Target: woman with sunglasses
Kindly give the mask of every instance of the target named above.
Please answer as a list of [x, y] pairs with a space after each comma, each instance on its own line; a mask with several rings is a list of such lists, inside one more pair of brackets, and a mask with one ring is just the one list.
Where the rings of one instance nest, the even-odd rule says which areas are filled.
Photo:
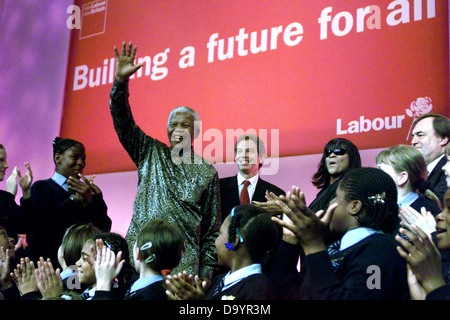
[[320, 210], [326, 210], [330, 202], [335, 196], [338, 183], [335, 183], [342, 177], [344, 173], [351, 169], [360, 168], [361, 166], [361, 160], [358, 148], [349, 140], [342, 138], [334, 138], [325, 145], [322, 158], [318, 166], [318, 170], [313, 176], [312, 183], [320, 190], [315, 199], [310, 203], [309, 207], [312, 211], [316, 212]]

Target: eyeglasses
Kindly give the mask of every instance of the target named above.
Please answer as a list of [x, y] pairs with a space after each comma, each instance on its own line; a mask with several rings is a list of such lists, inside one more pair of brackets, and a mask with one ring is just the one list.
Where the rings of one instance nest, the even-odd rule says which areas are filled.
[[333, 152], [336, 155], [344, 155], [346, 154], [346, 150], [342, 148], [337, 148], [333, 149], [327, 149], [324, 154], [325, 154], [326, 157], [329, 157]]

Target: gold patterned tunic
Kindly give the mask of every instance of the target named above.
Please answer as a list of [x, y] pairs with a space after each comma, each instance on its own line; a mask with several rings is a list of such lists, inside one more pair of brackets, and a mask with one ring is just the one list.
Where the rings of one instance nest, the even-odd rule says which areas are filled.
[[190, 274], [197, 274], [204, 277], [210, 277], [213, 269], [216, 264], [216, 251], [214, 242], [218, 234], [220, 219], [219, 186], [217, 171], [210, 163], [193, 152], [191, 154], [191, 161], [172, 162], [171, 152], [172, 148], [144, 133], [136, 124], [133, 118], [129, 102], [128, 81], [122, 82], [115, 81], [110, 95], [111, 99], [110, 106], [114, 126], [121, 143], [126, 150], [138, 169], [138, 181], [137, 192], [134, 202], [132, 219], [126, 237], [132, 254], [137, 235], [142, 227], [149, 221], [156, 219], [164, 219], [176, 224], [184, 232], [186, 239], [186, 250], [179, 266], [172, 271], [176, 273], [185, 270]]

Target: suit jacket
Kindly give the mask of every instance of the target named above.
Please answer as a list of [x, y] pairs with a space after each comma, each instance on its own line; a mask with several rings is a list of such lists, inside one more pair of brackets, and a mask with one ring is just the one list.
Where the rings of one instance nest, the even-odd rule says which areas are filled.
[[448, 159], [444, 156], [437, 164], [433, 170], [429, 173], [428, 177], [428, 181], [430, 184], [430, 190], [433, 191], [440, 200], [442, 204], [443, 202], [444, 194], [448, 188], [446, 180], [445, 172], [441, 168], [446, 164], [447, 160]]
[[[238, 184], [237, 179], [237, 175], [233, 176], [219, 179], [220, 185], [220, 191], [222, 215], [222, 221], [226, 220], [225, 219], [234, 207], [240, 204], [240, 199]], [[285, 195], [285, 192], [280, 188], [260, 178], [259, 176], [253, 196], [251, 201], [266, 202], [265, 195], [266, 190], [273, 192], [277, 196], [281, 195]]]
[[419, 196], [410, 206], [420, 213], [421, 212], [421, 208], [424, 207], [434, 215], [432, 216], [435, 216], [442, 212], [437, 203], [430, 199], [422, 196]]

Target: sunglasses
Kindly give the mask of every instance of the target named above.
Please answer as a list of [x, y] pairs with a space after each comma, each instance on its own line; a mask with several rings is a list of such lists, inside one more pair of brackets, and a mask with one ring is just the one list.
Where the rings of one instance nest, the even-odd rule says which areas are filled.
[[333, 152], [336, 155], [340, 155], [338, 156], [344, 155], [346, 154], [346, 150], [342, 148], [337, 148], [333, 149], [327, 149], [324, 154], [325, 154], [326, 157], [329, 157]]

